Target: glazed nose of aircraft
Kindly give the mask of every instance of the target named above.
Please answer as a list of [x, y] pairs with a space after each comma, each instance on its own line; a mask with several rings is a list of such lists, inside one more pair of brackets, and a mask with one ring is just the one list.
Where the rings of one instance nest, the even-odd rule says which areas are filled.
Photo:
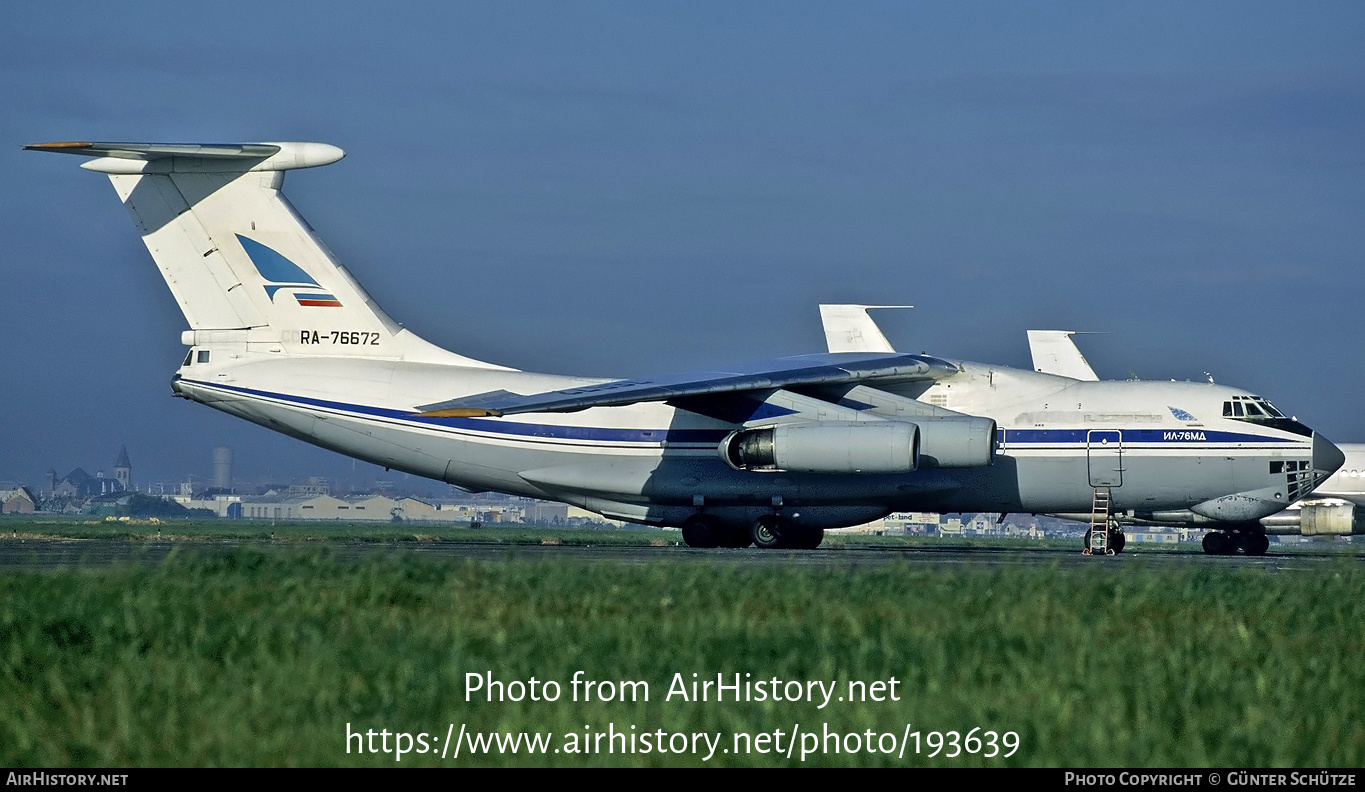
[[1328, 477], [1344, 464], [1345, 458], [1343, 453], [1338, 447], [1318, 433], [1314, 432], [1312, 446], [1312, 462], [1314, 471], [1322, 478]]

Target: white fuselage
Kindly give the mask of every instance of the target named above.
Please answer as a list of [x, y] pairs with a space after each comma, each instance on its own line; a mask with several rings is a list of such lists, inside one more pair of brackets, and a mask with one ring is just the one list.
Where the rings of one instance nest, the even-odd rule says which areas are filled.
[[[533, 394], [602, 380], [440, 364], [262, 353], [204, 346], [212, 362], [182, 365], [174, 386], [179, 394], [293, 436], [358, 458], [464, 487], [566, 501], [616, 517], [660, 524], [679, 524], [700, 506], [740, 521], [778, 504], [819, 525], [854, 524], [899, 509], [1063, 513], [1087, 510], [1096, 487], [1109, 488], [1117, 510], [1146, 514], [1189, 511], [1219, 520], [1254, 520], [1282, 509], [1313, 474], [1314, 436], [1306, 430], [1292, 431], [1222, 418], [1223, 402], [1246, 392], [1209, 383], [1089, 382], [1001, 367], [961, 362], [957, 373], [935, 382], [905, 384], [901, 394], [957, 412], [993, 418], [999, 426], [994, 463], [974, 468], [924, 468], [902, 475], [836, 475], [736, 471], [722, 463], [716, 446], [739, 425], [657, 403], [499, 417], [438, 418], [419, 415], [418, 405], [498, 390]], [[1295, 476], [1273, 471], [1275, 463], [1293, 462]]]

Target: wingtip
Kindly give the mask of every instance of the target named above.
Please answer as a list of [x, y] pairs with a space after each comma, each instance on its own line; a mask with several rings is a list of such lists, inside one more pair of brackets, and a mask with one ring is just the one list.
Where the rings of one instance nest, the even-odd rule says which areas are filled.
[[83, 141], [61, 141], [53, 142], [25, 145], [22, 150], [36, 150], [41, 151], [45, 150], [58, 151], [89, 148], [93, 146], [93, 142]]

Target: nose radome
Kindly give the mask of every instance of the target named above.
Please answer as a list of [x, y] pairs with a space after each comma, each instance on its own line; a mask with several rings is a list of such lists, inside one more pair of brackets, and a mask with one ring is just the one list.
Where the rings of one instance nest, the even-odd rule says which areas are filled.
[[1313, 436], [1312, 453], [1313, 470], [1324, 478], [1331, 475], [1343, 465], [1345, 460], [1345, 455], [1339, 448], [1320, 434], [1315, 432]]

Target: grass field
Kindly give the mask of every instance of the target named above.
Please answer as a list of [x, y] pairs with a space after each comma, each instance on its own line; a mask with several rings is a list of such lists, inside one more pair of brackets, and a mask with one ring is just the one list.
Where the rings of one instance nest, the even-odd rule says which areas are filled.
[[[921, 753], [813, 752], [805, 765], [1360, 766], [1365, 763], [1365, 576], [1355, 563], [1299, 574], [1209, 565], [1147, 573], [1137, 562], [1114, 567], [977, 569], [753, 567], [703, 560], [627, 566], [519, 561], [443, 563], [424, 559], [343, 561], [301, 542], [211, 558], [176, 556], [159, 566], [0, 574], [0, 764], [11, 766], [246, 765], [393, 765], [394, 754], [347, 752], [346, 729], [424, 733], [435, 754], [406, 754], [401, 765], [700, 765], [704, 753], [553, 753], [588, 731], [719, 735], [719, 748], [705, 765], [802, 765], [800, 753], [727, 753], [737, 733], [829, 731], [881, 737], [921, 731]], [[843, 695], [849, 681], [898, 680], [899, 701], [790, 702], [665, 700], [673, 675], [695, 673], [702, 679], [749, 673], [756, 679], [836, 681]], [[470, 733], [549, 732], [549, 754], [471, 752], [440, 758], [449, 724]], [[1017, 732], [1020, 748], [1009, 758], [927, 756], [929, 731]], [[487, 671], [501, 681], [558, 681], [559, 701], [465, 701], [466, 673]], [[649, 701], [572, 701], [570, 681], [579, 670], [583, 680], [649, 682]]]

